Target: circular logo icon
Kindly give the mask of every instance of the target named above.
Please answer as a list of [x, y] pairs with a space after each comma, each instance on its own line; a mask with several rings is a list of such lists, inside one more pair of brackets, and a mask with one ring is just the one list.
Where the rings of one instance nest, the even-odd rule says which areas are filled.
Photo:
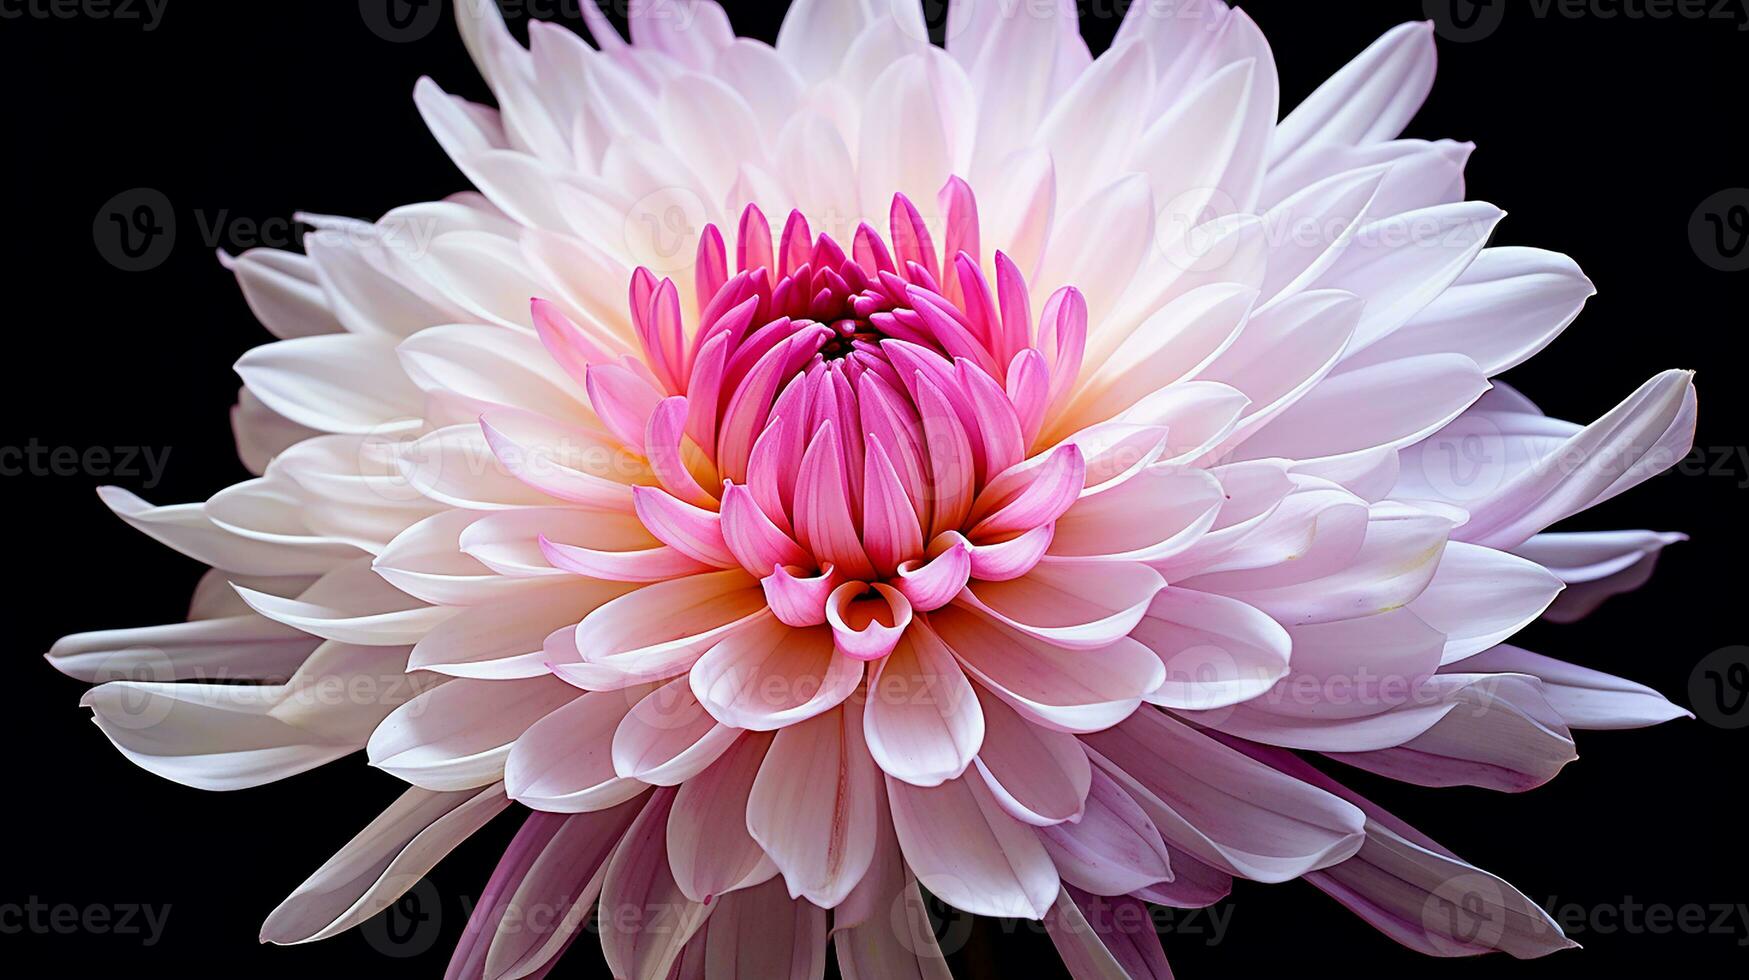
[[383, 955], [395, 958], [408, 958], [420, 955], [431, 949], [441, 933], [441, 899], [435, 886], [429, 881], [421, 878], [389, 907], [359, 926], [359, 931], [366, 943]]
[[1203, 725], [1218, 725], [1232, 715], [1241, 696], [1235, 693], [1243, 682], [1248, 682], [1237, 660], [1223, 647], [1208, 643], [1193, 643], [1173, 652], [1165, 660], [1165, 680], [1155, 693], [1172, 705], [1196, 712], [1196, 720]]
[[951, 955], [963, 949], [971, 935], [974, 923], [971, 917], [949, 908], [951, 919], [944, 922], [924, 896], [920, 885], [914, 881], [896, 892], [889, 907], [888, 924], [897, 942], [910, 953], [928, 956], [937, 948], [943, 955]]
[[1423, 9], [1428, 19], [1433, 22], [1436, 34], [1442, 39], [1459, 43], [1479, 41], [1492, 35], [1503, 21], [1506, 4], [1504, 0], [1424, 0]]
[[1505, 931], [1507, 918], [1502, 889], [1496, 879], [1478, 872], [1463, 872], [1445, 881], [1428, 896], [1423, 905], [1422, 922], [1428, 939], [1442, 956], [1457, 956], [1497, 947]]
[[1506, 479], [1507, 470], [1505, 437], [1494, 422], [1484, 415], [1477, 414], [1464, 417], [1429, 437], [1419, 449], [1419, 465], [1424, 483], [1444, 500], [1460, 504], [1476, 502], [1493, 494]]
[[623, 224], [624, 239], [632, 256], [642, 265], [659, 274], [683, 271], [693, 264], [698, 237], [709, 220], [709, 212], [703, 199], [693, 190], [683, 187], [664, 187], [644, 195], [628, 207]]
[[[442, 0], [360, 0], [359, 9], [362, 20], [374, 35], [392, 43], [409, 43], [429, 36], [443, 18]], [[467, 0], [467, 2], [495, 2], [495, 0]]]
[[99, 254], [112, 266], [127, 272], [147, 271], [161, 265], [169, 256], [175, 241], [175, 215], [170, 201], [162, 192], [151, 188], [136, 188], [115, 195], [98, 210], [93, 222], [93, 240]]
[[[175, 665], [167, 653], [158, 647], [136, 646], [109, 653], [92, 670], [93, 677], [107, 685], [93, 689], [92, 698], [101, 700], [100, 715], [109, 726], [132, 731], [141, 731], [153, 728], [166, 720], [175, 710], [178, 703], [175, 698], [134, 685], [166, 683], [176, 680]], [[131, 682], [123, 684], [108, 684], [116, 681]]]
[[1256, 219], [1240, 213], [1237, 203], [1229, 194], [1217, 187], [1195, 187], [1182, 192], [1162, 204], [1155, 214], [1154, 238], [1156, 247], [1172, 267], [1185, 272], [1210, 272], [1221, 269], [1234, 259], [1248, 230], [1248, 224], [1256, 224]]
[[1689, 679], [1689, 703], [1696, 716], [1720, 729], [1736, 729], [1749, 726], [1749, 646], [1737, 645], [1716, 650], [1697, 663]]
[[1711, 195], [1698, 206], [1689, 221], [1689, 237], [1695, 253], [1707, 266], [1720, 271], [1733, 272], [1749, 269], [1749, 188], [1730, 188]]

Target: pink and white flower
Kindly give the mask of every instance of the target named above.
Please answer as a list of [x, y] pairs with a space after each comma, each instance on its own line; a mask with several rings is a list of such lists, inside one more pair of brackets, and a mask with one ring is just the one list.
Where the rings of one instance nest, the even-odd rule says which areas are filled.
[[499, 106], [470, 105], [421, 80], [414, 97], [437, 139], [478, 190], [396, 210], [374, 224], [314, 215], [304, 254], [258, 250], [225, 259], [274, 341], [239, 361], [238, 449], [257, 477], [196, 504], [156, 508], [114, 487], [103, 498], [126, 522], [210, 566], [186, 623], [66, 637], [49, 659], [95, 686], [84, 701], [115, 745], [147, 770], [199, 788], [236, 789], [287, 777], [360, 750], [411, 787], [267, 918], [263, 939], [297, 943], [336, 934], [384, 908], [439, 859], [513, 802], [531, 811], [482, 894], [450, 976], [544, 976], [598, 904], [604, 954], [616, 976], [820, 976], [829, 939], [844, 977], [945, 976], [920, 892], [972, 913], [1042, 919], [1076, 977], [1168, 975], [1158, 937], [1120, 929], [1123, 906], [1212, 904], [1239, 879], [1310, 881], [1399, 942], [1434, 955], [1539, 955], [1571, 944], [1532, 902], [1336, 782], [1318, 756], [1417, 785], [1531, 789], [1574, 759], [1571, 729], [1644, 726], [1685, 714], [1649, 689], [1505, 644], [1528, 621], [1583, 615], [1680, 535], [1544, 529], [1649, 477], [1687, 452], [1696, 410], [1689, 372], [1663, 372], [1589, 427], [1550, 419], [1493, 376], [1542, 350], [1578, 313], [1592, 287], [1566, 256], [1485, 244], [1502, 212], [1462, 197], [1467, 145], [1396, 138], [1433, 82], [1429, 26], [1393, 29], [1279, 122], [1274, 60], [1250, 18], [1215, 2], [1195, 16], [1136, 3], [1110, 51], [1091, 57], [1072, 7], [957, 0], [938, 49], [912, 0], [800, 0], [773, 46], [737, 37], [707, 0], [633, 0], [629, 43], [584, 3], [595, 41], [537, 22], [524, 50], [488, 3], [459, 4], [463, 35]]

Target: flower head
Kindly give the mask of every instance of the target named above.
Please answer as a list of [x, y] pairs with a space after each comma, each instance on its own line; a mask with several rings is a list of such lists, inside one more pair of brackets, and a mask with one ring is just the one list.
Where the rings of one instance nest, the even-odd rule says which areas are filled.
[[1493, 376], [1539, 351], [1577, 315], [1591, 285], [1563, 255], [1485, 244], [1502, 212], [1462, 198], [1467, 145], [1396, 138], [1431, 83], [1433, 52], [1425, 24], [1394, 29], [1279, 122], [1273, 58], [1250, 18], [1216, 2], [1195, 18], [1136, 3], [1111, 50], [1092, 58], [1067, 6], [956, 2], [939, 49], [908, 1], [801, 0], [773, 47], [734, 37], [714, 3], [634, 1], [628, 43], [584, 5], [597, 46], [547, 23], [518, 46], [490, 4], [458, 4], [464, 36], [499, 106], [463, 103], [422, 80], [414, 96], [437, 138], [478, 189], [365, 222], [315, 216], [304, 254], [257, 251], [226, 259], [275, 341], [242, 358], [238, 448], [258, 477], [195, 505], [156, 508], [113, 488], [104, 497], [127, 522], [212, 566], [186, 624], [68, 637], [50, 654], [57, 667], [100, 683], [85, 701], [115, 745], [147, 769], [192, 785], [228, 790], [283, 778], [358, 750], [412, 787], [270, 916], [262, 937], [286, 943], [330, 936], [384, 907], [454, 845], [514, 802], [530, 812], [475, 909], [451, 975], [493, 978], [544, 973], [594, 907], [615, 975], [657, 978], [735, 953], [740, 976], [821, 975], [829, 919], [844, 976], [939, 975], [921, 890], [972, 913], [1043, 919], [1077, 977], [1166, 970], [1157, 936], [1124, 933], [1118, 909], [1218, 902], [1235, 879], [1308, 880], [1402, 943], [1435, 955], [1544, 953], [1569, 944], [1536, 906], [1337, 782], [1322, 759], [1423, 786], [1535, 787], [1573, 758], [1572, 728], [1648, 725], [1682, 713], [1650, 690], [1503, 643], [1534, 618], [1582, 616], [1679, 535], [1544, 531], [1681, 458], [1693, 431], [1690, 374], [1662, 373], [1590, 427], [1550, 419]]

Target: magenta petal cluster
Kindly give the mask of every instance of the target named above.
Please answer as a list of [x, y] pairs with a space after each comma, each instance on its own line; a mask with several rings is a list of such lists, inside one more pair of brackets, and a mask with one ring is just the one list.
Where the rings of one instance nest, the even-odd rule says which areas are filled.
[[457, 4], [463, 36], [499, 105], [473, 105], [421, 80], [414, 97], [436, 138], [476, 189], [365, 221], [312, 215], [304, 250], [223, 256], [274, 341], [244, 355], [234, 428], [252, 478], [197, 504], [156, 507], [114, 487], [103, 498], [130, 525], [209, 566], [184, 623], [65, 637], [49, 660], [95, 685], [83, 702], [118, 749], [147, 770], [191, 786], [229, 791], [289, 777], [359, 751], [409, 788], [266, 918], [264, 941], [321, 940], [370, 918], [500, 812], [519, 809], [523, 824], [475, 902], [450, 978], [544, 977], [593, 917], [616, 977], [821, 978], [830, 948], [848, 980], [947, 976], [924, 894], [970, 913], [1041, 920], [1077, 980], [1171, 975], [1145, 906], [1205, 907], [1235, 881], [1307, 880], [1397, 942], [1431, 955], [1539, 955], [1572, 945], [1535, 903], [1341, 784], [1351, 768], [1419, 786], [1530, 790], [1575, 758], [1572, 730], [1650, 725], [1686, 714], [1648, 688], [1508, 644], [1533, 619], [1574, 620], [1642, 579], [1675, 533], [1547, 529], [1665, 469], [1689, 450], [1696, 404], [1689, 371], [1662, 372], [1589, 426], [1552, 419], [1495, 376], [1548, 346], [1578, 314], [1592, 286], [1565, 255], [1487, 243], [1503, 213], [1463, 197], [1468, 144], [1398, 138], [1433, 81], [1430, 27], [1393, 29], [1283, 118], [1270, 48], [1246, 14], [1220, 3], [1133, 4], [1114, 45], [1095, 59], [1077, 33], [1074, 5], [955, 0], [938, 48], [912, 0], [799, 0], [773, 46], [735, 36], [708, 0], [632, 0], [628, 42], [584, 3], [593, 40], [535, 21], [524, 49], [488, 2]]

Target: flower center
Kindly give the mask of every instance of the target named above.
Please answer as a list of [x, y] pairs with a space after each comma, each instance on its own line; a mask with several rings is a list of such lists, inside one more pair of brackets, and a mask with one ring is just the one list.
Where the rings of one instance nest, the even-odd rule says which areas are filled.
[[749, 206], [740, 219], [732, 275], [723, 238], [713, 227], [701, 237], [696, 270], [698, 317], [688, 338], [676, 287], [640, 268], [631, 282], [631, 314], [642, 357], [583, 351], [591, 402], [606, 428], [648, 460], [655, 485], [633, 488], [640, 523], [675, 554], [674, 568], [740, 567], [763, 580], [773, 613], [790, 625], [832, 624], [879, 635], [868, 643], [869, 656], [883, 655], [902, 619], [946, 604], [972, 579], [1017, 579], [1040, 561], [1058, 519], [1083, 487], [1086, 463], [1072, 444], [1035, 457], [1030, 450], [1079, 370], [1087, 311], [1078, 291], [1066, 286], [1049, 297], [1035, 326], [1024, 278], [1002, 252], [993, 255], [994, 290], [976, 254], [975, 207], [965, 189], [962, 209], [949, 211], [946, 240], [971, 244], [942, 264], [916, 209], [901, 196], [893, 202], [891, 243], [864, 223], [847, 251], [828, 235], [814, 237], [801, 213], [792, 213], [776, 241], [759, 209]]

